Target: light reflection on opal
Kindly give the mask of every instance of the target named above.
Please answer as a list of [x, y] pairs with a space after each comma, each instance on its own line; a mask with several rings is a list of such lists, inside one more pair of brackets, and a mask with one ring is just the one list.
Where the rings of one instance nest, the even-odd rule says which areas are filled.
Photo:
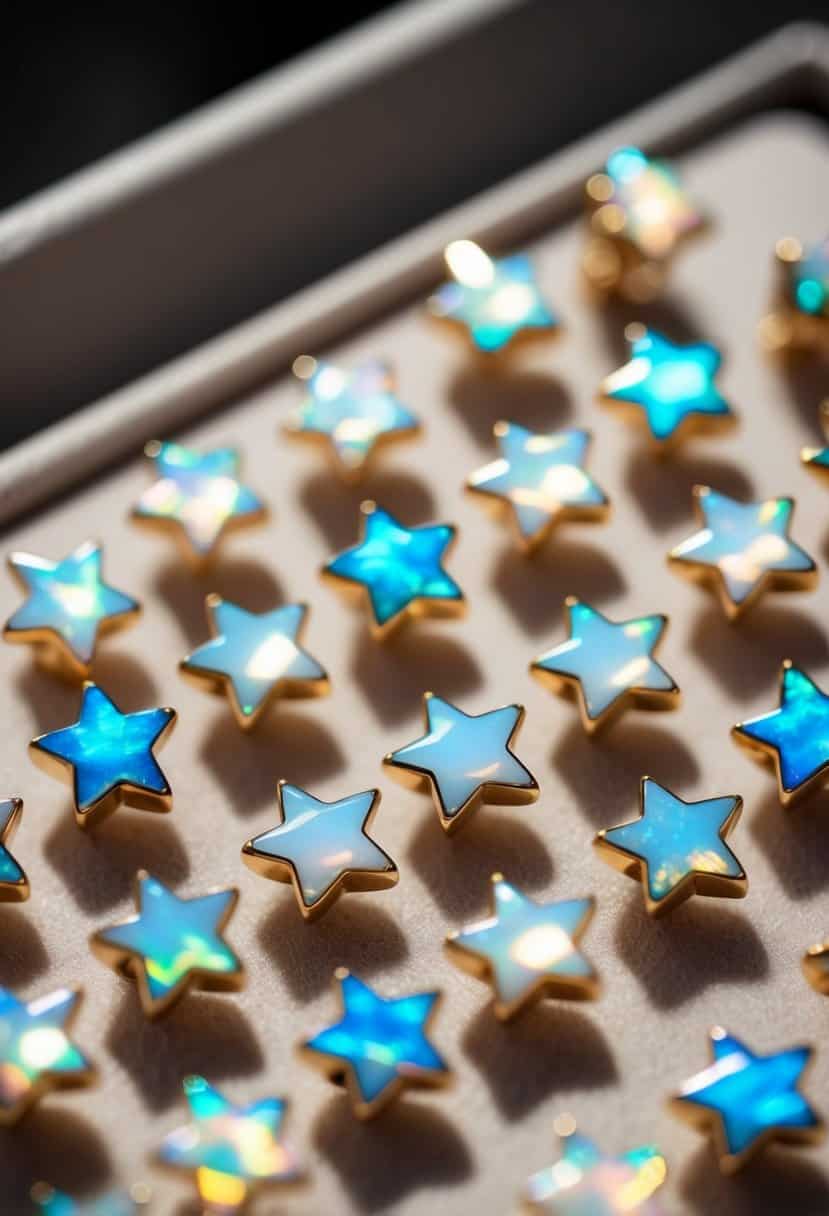
[[567, 1134], [561, 1133], [561, 1156], [556, 1163], [532, 1175], [527, 1182], [524, 1197], [530, 1211], [549, 1216], [660, 1216], [663, 1210], [653, 1196], [666, 1179], [667, 1169], [665, 1159], [655, 1147], [643, 1146], [614, 1157], [605, 1156], [593, 1142], [576, 1131], [568, 1129]]
[[13, 1123], [48, 1088], [65, 1084], [83, 1083], [91, 1077], [91, 1066], [69, 1037], [67, 1029], [77, 1011], [81, 993], [62, 988], [28, 1003], [21, 1002], [8, 989], [0, 987], [0, 1124]]
[[[595, 201], [608, 211], [601, 226], [607, 231], [613, 230], [636, 247], [645, 258], [659, 261], [669, 256], [681, 239], [702, 226], [704, 218], [682, 187], [675, 169], [664, 161], [649, 158], [639, 148], [622, 146], [608, 157], [604, 177], [591, 182]], [[603, 187], [600, 195], [597, 187], [600, 183]]]
[[532, 262], [525, 254], [517, 254], [494, 261], [473, 241], [459, 240], [447, 246], [445, 258], [453, 280], [443, 285], [429, 298], [428, 307], [433, 315], [461, 323], [465, 326], [474, 345], [481, 351], [494, 352], [501, 350], [522, 330], [553, 331], [560, 323], [545, 301], [538, 287]]

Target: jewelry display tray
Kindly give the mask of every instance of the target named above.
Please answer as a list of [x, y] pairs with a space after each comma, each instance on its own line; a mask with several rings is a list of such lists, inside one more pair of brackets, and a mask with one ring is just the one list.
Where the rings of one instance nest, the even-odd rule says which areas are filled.
[[[151, 1213], [195, 1213], [192, 1185], [150, 1163], [162, 1135], [186, 1120], [180, 1080], [201, 1072], [239, 1103], [272, 1093], [290, 1098], [286, 1134], [309, 1171], [305, 1187], [261, 1194], [256, 1212], [319, 1213], [513, 1212], [527, 1176], [558, 1157], [553, 1119], [566, 1110], [611, 1155], [653, 1142], [668, 1158], [665, 1211], [725, 1215], [829, 1212], [829, 1147], [770, 1149], [735, 1177], [721, 1177], [710, 1143], [666, 1112], [666, 1096], [708, 1063], [708, 1027], [721, 1023], [761, 1052], [806, 1042], [818, 1049], [804, 1089], [829, 1115], [829, 1005], [802, 978], [800, 957], [828, 932], [829, 834], [819, 794], [791, 813], [780, 808], [771, 771], [752, 764], [728, 738], [731, 724], [776, 705], [779, 662], [789, 656], [825, 687], [829, 681], [826, 490], [799, 465], [800, 446], [820, 442], [818, 404], [829, 388], [826, 363], [772, 361], [758, 348], [757, 323], [771, 302], [774, 244], [780, 236], [823, 237], [829, 193], [829, 48], [821, 31], [795, 26], [660, 101], [411, 234], [7, 453], [0, 461], [6, 552], [21, 548], [57, 559], [89, 536], [104, 542], [106, 579], [144, 602], [141, 621], [100, 645], [93, 676], [124, 710], [172, 704], [181, 718], [160, 759], [175, 794], [169, 817], [122, 809], [95, 831], [77, 830], [65, 789], [29, 764], [27, 740], [76, 719], [79, 689], [37, 668], [26, 648], [0, 648], [5, 707], [0, 753], [1, 790], [26, 802], [13, 851], [30, 876], [31, 901], [2, 911], [0, 982], [27, 999], [65, 984], [86, 990], [73, 1036], [100, 1069], [97, 1088], [46, 1097], [19, 1127], [0, 1137], [1, 1211], [29, 1213], [28, 1188], [39, 1177], [78, 1195], [140, 1179], [153, 1185]], [[591, 305], [579, 286], [582, 183], [622, 141], [675, 157], [686, 187], [712, 217], [710, 230], [678, 255], [664, 298], [649, 307]], [[596, 894], [599, 907], [583, 944], [604, 985], [595, 1004], [542, 1003], [505, 1027], [492, 1017], [489, 987], [455, 969], [441, 952], [445, 933], [486, 913], [494, 870], [541, 900]], [[451, 1089], [407, 1096], [368, 1125], [356, 1122], [344, 1096], [295, 1058], [295, 1043], [338, 1013], [330, 977], [343, 964], [390, 996], [436, 986], [445, 994], [432, 1034], [455, 1074]], [[133, 875], [142, 866], [185, 895], [237, 883], [242, 899], [226, 934], [248, 969], [240, 995], [190, 994], [164, 1021], [145, 1021], [134, 987], [92, 958], [88, 934], [131, 913]], [[695, 899], [658, 923], [646, 918], [640, 887], [607, 869], [590, 846], [597, 829], [633, 817], [644, 773], [688, 799], [739, 792], [746, 809], [730, 840], [750, 879], [744, 902]], [[347, 895], [318, 923], [303, 923], [289, 888], [257, 879], [239, 861], [243, 841], [275, 824], [277, 779], [299, 783], [326, 800], [377, 784], [384, 795], [372, 832], [400, 867], [400, 884], [389, 892]], [[540, 781], [540, 801], [530, 807], [485, 807], [451, 839], [442, 833], [430, 798], [387, 781], [381, 757], [421, 733], [423, 690], [432, 689], [474, 713], [515, 700], [528, 711], [515, 750]], [[728, 624], [713, 597], [672, 575], [664, 553], [694, 529], [690, 487], [698, 482], [740, 497], [795, 496], [794, 536], [822, 567], [817, 592], [766, 596], [739, 625]], [[677, 713], [630, 713], [595, 740], [584, 735], [573, 704], [548, 694], [528, 676], [528, 661], [564, 637], [562, 602], [574, 593], [617, 618], [664, 611], [671, 622], [660, 657], [684, 693]], [[465, 621], [416, 623], [382, 644], [370, 639], [366, 619], [318, 580], [319, 565], [357, 538], [359, 501], [370, 496], [408, 524], [452, 520], [461, 534], [447, 566], [469, 598]], [[238, 730], [227, 703], [181, 681], [177, 661], [207, 634], [203, 598], [211, 591], [259, 611], [287, 599], [311, 604], [306, 644], [331, 674], [330, 698], [277, 704], [251, 735]], [[576, 424], [593, 431], [589, 468], [614, 505], [607, 525], [564, 524], [532, 559], [460, 489], [467, 473], [493, 458], [492, 423], [503, 417], [540, 429]], [[723, 348], [722, 388], [740, 423], [726, 438], [695, 439], [665, 460], [595, 401], [598, 382], [626, 358], [623, 327], [639, 319], [680, 340], [710, 340]], [[153, 436], [241, 449], [244, 477], [273, 510], [266, 526], [231, 537], [212, 572], [194, 576], [164, 540], [133, 530], [126, 514], [152, 476], [140, 448]], [[359, 487], [344, 487], [314, 449], [281, 438], [279, 423], [300, 392], [289, 365], [303, 351], [347, 364], [379, 357], [394, 363], [401, 399], [423, 418], [423, 435], [387, 450]], [[423, 314], [422, 297], [441, 277], [440, 250], [453, 236], [477, 237], [491, 252], [526, 247], [565, 329], [558, 341], [525, 348], [494, 371]], [[6, 579], [2, 609], [8, 615], [19, 596]]]

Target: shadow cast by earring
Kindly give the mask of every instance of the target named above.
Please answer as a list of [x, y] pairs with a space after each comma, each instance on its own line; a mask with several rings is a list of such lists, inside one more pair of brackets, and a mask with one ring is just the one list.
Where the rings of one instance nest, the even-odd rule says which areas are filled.
[[434, 522], [435, 500], [426, 483], [412, 474], [401, 470], [370, 469], [357, 485], [344, 485], [328, 468], [312, 473], [301, 485], [298, 495], [301, 506], [312, 518], [334, 554], [359, 542], [361, 524], [360, 503], [370, 498], [409, 528]]
[[325, 1107], [317, 1119], [312, 1134], [314, 1146], [331, 1164], [359, 1210], [373, 1212], [390, 1207], [421, 1188], [450, 1187], [459, 1184], [471, 1175], [473, 1163], [467, 1146], [454, 1126], [433, 1106], [405, 1098], [383, 1112], [381, 1117], [367, 1124], [356, 1120], [346, 1096], [338, 1096]]
[[785, 387], [786, 400], [793, 400], [806, 428], [806, 442], [821, 446], [826, 441], [822, 432], [820, 406], [822, 401], [827, 395], [827, 384], [829, 380], [829, 357], [816, 351], [791, 350], [779, 352], [775, 358], [775, 367]]
[[416, 623], [412, 629], [403, 626], [398, 634], [381, 643], [373, 639], [363, 630], [357, 636], [350, 671], [380, 723], [395, 725], [421, 713], [422, 693], [432, 690], [450, 701], [478, 689], [484, 675], [471, 651], [457, 639], [435, 630], [425, 630]]
[[[39, 665], [34, 660], [25, 666], [15, 679], [17, 694], [31, 709], [34, 733], [38, 734], [65, 727], [78, 720], [83, 683], [64, 680]], [[158, 686], [141, 663], [125, 651], [109, 649], [104, 639], [92, 670], [92, 680], [114, 699], [122, 712], [134, 712], [158, 705]]]
[[589, 1016], [560, 1002], [544, 1002], [524, 1011], [508, 1024], [498, 1022], [489, 1004], [479, 1011], [465, 1031], [462, 1040], [462, 1049], [484, 1078], [502, 1115], [511, 1122], [520, 1119], [556, 1092], [602, 1088], [613, 1083], [618, 1075], [614, 1059], [604, 1035]]
[[788, 1212], [818, 1216], [829, 1211], [829, 1179], [818, 1165], [807, 1159], [804, 1152], [781, 1146], [766, 1146], [746, 1170], [725, 1178], [718, 1168], [713, 1149], [709, 1144], [700, 1148], [679, 1173], [679, 1191], [689, 1209], [703, 1216], [776, 1216]]
[[562, 381], [547, 373], [496, 367], [483, 368], [476, 366], [465, 369], [453, 378], [448, 389], [449, 401], [470, 431], [484, 449], [491, 449], [495, 454], [494, 424], [501, 420], [514, 422], [539, 433], [548, 433], [563, 427], [572, 413], [572, 398]]
[[50, 960], [39, 932], [29, 920], [25, 911], [19, 907], [7, 906], [0, 909], [0, 925], [2, 929], [2, 943], [0, 947], [0, 983], [7, 988], [16, 989], [25, 986], [48, 970]]
[[575, 595], [594, 606], [625, 591], [627, 586], [624, 576], [614, 562], [600, 549], [590, 544], [563, 538], [563, 532], [556, 532], [532, 555], [525, 555], [514, 546], [504, 547], [496, 560], [492, 583], [526, 634], [532, 637], [563, 632], [563, 602], [567, 595]]
[[765, 689], [769, 691], [769, 709], [776, 698], [776, 686], [781, 660], [786, 657], [807, 669], [820, 666], [829, 659], [829, 643], [823, 630], [807, 615], [796, 608], [773, 604], [767, 600], [753, 606], [738, 625], [728, 622], [718, 604], [708, 604], [696, 617], [689, 639], [690, 648], [705, 664], [713, 676], [731, 696], [745, 702]]
[[630, 454], [625, 473], [625, 486], [639, 506], [642, 517], [652, 531], [661, 534], [686, 524], [688, 536], [697, 530], [693, 509], [692, 489], [694, 485], [707, 485], [733, 498], [750, 501], [754, 492], [754, 486], [749, 476], [735, 464], [715, 456], [679, 451], [662, 460], [647, 448], [636, 447]]
[[296, 1000], [308, 1001], [330, 987], [335, 968], [344, 966], [363, 979], [389, 966], [402, 962], [408, 955], [408, 946], [402, 931], [394, 920], [380, 905], [383, 895], [346, 894], [322, 917], [312, 925], [304, 923], [292, 894], [285, 894], [259, 925], [258, 938], [261, 946], [272, 958]]
[[67, 1104], [36, 1106], [11, 1133], [5, 1132], [0, 1138], [0, 1174], [2, 1178], [2, 1209], [4, 1213], [30, 1213], [33, 1208], [29, 1192], [34, 1182], [43, 1180], [58, 1189], [71, 1193], [102, 1190], [110, 1181], [112, 1172], [110, 1156], [106, 1142], [92, 1123], [80, 1116]]
[[[825, 818], [829, 794], [827, 790], [817, 790], [800, 804], [788, 809], [782, 807], [775, 787], [751, 816], [749, 829], [764, 852], [778, 879], [790, 898], [796, 900], [806, 899], [829, 887], [829, 835], [827, 835]], [[768, 770], [770, 784], [777, 781], [769, 765]]]
[[707, 340], [699, 323], [685, 302], [673, 295], [635, 304], [611, 295], [604, 300], [601, 307], [596, 309], [593, 314], [608, 352], [608, 360], [616, 362], [602, 373], [601, 379], [630, 358], [630, 345], [625, 336], [626, 326], [632, 322], [640, 323], [649, 329], [657, 331], [672, 342], [687, 345]]
[[279, 582], [270, 571], [253, 559], [227, 557], [210, 570], [194, 572], [181, 561], [168, 561], [160, 570], [154, 580], [154, 592], [166, 603], [171, 614], [178, 624], [189, 648], [206, 641], [210, 636], [205, 607], [206, 595], [213, 593], [252, 612], [267, 611], [285, 602], [283, 590]]
[[208, 1072], [211, 1081], [220, 1082], [223, 1078], [253, 1075], [264, 1066], [263, 1054], [249, 1022], [233, 998], [190, 992], [164, 1019], [154, 1022], [145, 1018], [133, 983], [125, 980], [124, 997], [106, 1035], [106, 1048], [130, 1076], [145, 1105], [153, 1112], [164, 1110], [180, 1098], [182, 1082], [188, 1074]]

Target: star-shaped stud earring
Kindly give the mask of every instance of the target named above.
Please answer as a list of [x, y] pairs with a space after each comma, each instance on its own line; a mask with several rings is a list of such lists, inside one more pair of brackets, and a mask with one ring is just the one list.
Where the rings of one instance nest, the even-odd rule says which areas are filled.
[[219, 692], [226, 691], [237, 721], [244, 730], [252, 728], [268, 705], [276, 697], [311, 697], [324, 695], [331, 689], [326, 672], [299, 644], [308, 610], [305, 604], [289, 604], [261, 613], [252, 612], [211, 593], [206, 600], [208, 621], [213, 637], [182, 660], [178, 666], [182, 674], [198, 686]]
[[599, 995], [599, 979], [593, 967], [579, 950], [579, 943], [595, 911], [595, 900], [591, 897], [556, 901], [545, 904], [535, 903], [497, 873], [492, 876], [492, 915], [446, 936], [446, 948], [451, 960], [474, 975], [489, 978], [495, 991], [493, 1010], [498, 1020], [509, 1020], [529, 1005], [544, 997], [564, 999], [592, 999]]
[[395, 862], [375, 843], [368, 831], [380, 803], [380, 791], [374, 788], [331, 802], [321, 801], [300, 787], [279, 781], [278, 798], [281, 820], [278, 826], [247, 841], [242, 850], [242, 859], [253, 871], [265, 877], [292, 884], [300, 911], [307, 921], [327, 911], [343, 891], [370, 891], [387, 889], [397, 883], [399, 875]]
[[779, 708], [739, 723], [732, 728], [732, 739], [763, 760], [770, 760], [776, 769], [780, 802], [786, 807], [824, 783], [829, 773], [829, 699], [804, 671], [787, 659], [781, 666]]
[[172, 804], [172, 791], [154, 756], [153, 748], [161, 745], [175, 725], [176, 712], [168, 707], [123, 714], [108, 696], [93, 682], [85, 682], [83, 689], [79, 721], [70, 726], [43, 734], [29, 743], [30, 755], [35, 764], [51, 775], [72, 781], [75, 821], [81, 828], [104, 819], [122, 804], [149, 811], [170, 811]]
[[742, 503], [706, 486], [695, 486], [693, 490], [695, 511], [701, 528], [669, 552], [668, 561], [672, 569], [691, 580], [713, 583], [726, 616], [733, 621], [755, 601], [766, 587], [779, 591], [810, 590], [817, 586], [817, 567], [809, 555], [791, 539], [789, 534], [794, 505], [792, 498], [772, 498], [757, 502]]
[[583, 468], [591, 435], [586, 430], [570, 429], [540, 435], [514, 423], [501, 421], [495, 424], [494, 433], [501, 453], [499, 458], [476, 471], [467, 479], [466, 488], [502, 513], [505, 508], [509, 512], [520, 544], [525, 551], [531, 551], [544, 539], [559, 521], [602, 521], [610, 512], [609, 500]]
[[2, 635], [7, 642], [33, 644], [37, 658], [46, 666], [71, 678], [86, 678], [89, 674], [99, 636], [125, 627], [136, 619], [141, 610], [139, 602], [103, 582], [102, 574], [102, 547], [92, 542], [85, 542], [60, 562], [56, 562], [25, 552], [13, 552], [8, 559], [10, 569], [28, 597], [6, 622]]
[[[825, 481], [829, 478], [829, 447], [816, 447], [810, 446], [801, 448], [801, 460], [805, 467], [818, 475]], [[821, 403], [820, 412], [824, 432], [829, 436], [829, 397]]]
[[215, 556], [218, 546], [229, 531], [261, 522], [267, 517], [267, 510], [261, 499], [239, 480], [240, 456], [234, 449], [216, 449], [204, 454], [175, 443], [152, 441], [145, 448], [146, 455], [153, 460], [158, 478], [141, 496], [131, 512], [131, 519], [139, 525], [172, 533], [189, 563], [196, 569], [206, 566]]
[[716, 388], [715, 377], [721, 361], [720, 352], [713, 346], [704, 342], [683, 346], [673, 343], [655, 331], [638, 324], [629, 324], [624, 332], [631, 348], [631, 360], [604, 379], [599, 388], [600, 400], [622, 416], [640, 425], [644, 422], [654, 443], [665, 451], [691, 432], [710, 433], [731, 426], [735, 419], [732, 409]]
[[773, 352], [787, 349], [820, 351], [829, 349], [829, 236], [806, 247], [797, 237], [787, 236], [778, 241], [775, 247], [776, 262], [778, 269], [778, 285], [774, 310], [760, 322], [760, 341], [766, 349]]
[[811, 946], [806, 952], [802, 960], [803, 971], [808, 981], [817, 992], [825, 995], [829, 994], [829, 941], [825, 940]]
[[239, 899], [236, 888], [214, 890], [201, 897], [181, 899], [146, 871], [139, 871], [136, 880], [137, 916], [93, 934], [90, 943], [93, 953], [103, 962], [136, 981], [143, 1009], [147, 1017], [154, 1018], [166, 1012], [185, 995], [191, 985], [212, 991], [233, 991], [243, 987], [244, 975], [242, 963], [221, 935]]
[[796, 1087], [811, 1059], [812, 1048], [799, 1046], [765, 1056], [755, 1054], [747, 1046], [718, 1026], [709, 1032], [714, 1063], [688, 1080], [671, 1100], [671, 1111], [695, 1126], [712, 1130], [722, 1172], [734, 1173], [768, 1141], [817, 1143], [824, 1137], [823, 1122]]
[[338, 588], [361, 599], [367, 597], [370, 609], [372, 634], [379, 639], [386, 637], [405, 619], [426, 616], [445, 617], [462, 615], [466, 607], [463, 592], [443, 568], [442, 561], [455, 540], [456, 529], [453, 525], [441, 524], [407, 528], [370, 500], [361, 505], [364, 523], [362, 540], [356, 545], [343, 551], [322, 568], [322, 577], [333, 581]]
[[377, 448], [391, 441], [414, 436], [420, 429], [419, 420], [401, 402], [397, 395], [395, 378], [389, 365], [380, 361], [365, 362], [351, 371], [308, 356], [299, 356], [293, 364], [294, 375], [307, 386], [308, 392], [301, 404], [289, 414], [284, 429], [289, 436], [319, 441], [327, 448], [339, 473], [350, 483], [360, 479]]
[[81, 998], [81, 990], [60, 989], [27, 1003], [21, 1002], [7, 989], [0, 986], [0, 1125], [8, 1126], [17, 1122], [28, 1109], [50, 1090], [89, 1084], [94, 1078], [94, 1068], [69, 1038], [68, 1029], [76, 1014]]
[[562, 1114], [553, 1124], [561, 1143], [561, 1155], [558, 1162], [533, 1174], [528, 1180], [523, 1197], [529, 1211], [554, 1216], [612, 1216], [613, 1212], [629, 1216], [658, 1216], [661, 1211], [651, 1198], [666, 1180], [667, 1164], [661, 1153], [653, 1146], [637, 1147], [616, 1157], [604, 1155], [594, 1142], [578, 1132], [572, 1116]]
[[0, 799], [0, 902], [22, 902], [28, 899], [30, 891], [27, 876], [9, 850], [8, 845], [18, 826], [23, 810], [23, 801], [18, 798]]
[[665, 282], [672, 257], [682, 243], [705, 228], [705, 217], [683, 188], [674, 167], [666, 162], [650, 158], [637, 147], [620, 147], [608, 158], [604, 172], [593, 175], [585, 185], [590, 234], [582, 259], [582, 267], [589, 284], [601, 294], [617, 293], [632, 301], [641, 302], [656, 296]]
[[520, 805], [536, 801], [539, 793], [538, 782], [512, 751], [512, 742], [520, 727], [525, 713], [523, 706], [511, 704], [476, 715], [469, 715], [444, 699], [426, 691], [423, 698], [427, 732], [418, 739], [386, 756], [383, 763], [401, 783], [412, 788], [430, 786], [442, 828], [450, 834], [483, 802], [498, 805]]
[[684, 801], [649, 777], [643, 777], [640, 786], [640, 814], [637, 819], [599, 832], [594, 841], [602, 859], [628, 876], [641, 881], [647, 913], [653, 916], [661, 916], [693, 895], [741, 898], [747, 894], [748, 881], [741, 865], [724, 839], [739, 820], [743, 800], [738, 796], [723, 796], [692, 802]]
[[323, 1029], [300, 1045], [300, 1056], [309, 1064], [319, 1069], [331, 1080], [346, 1087], [356, 1116], [364, 1120], [375, 1116], [408, 1086], [436, 1086], [446, 1084], [450, 1078], [449, 1068], [426, 1035], [441, 999], [438, 991], [421, 992], [402, 997], [383, 998], [343, 967], [334, 973], [343, 1013], [339, 1021]]
[[658, 614], [618, 621], [610, 620], [588, 604], [570, 596], [565, 599], [565, 615], [569, 633], [569, 639], [541, 655], [530, 664], [530, 673], [554, 693], [575, 694], [578, 700], [582, 724], [586, 732], [592, 734], [606, 725], [627, 708], [670, 709], [679, 706], [681, 694], [672, 677], [653, 657], [669, 624], [666, 616]]
[[456, 240], [446, 247], [444, 256], [451, 278], [428, 299], [427, 306], [430, 315], [464, 328], [475, 349], [489, 354], [498, 352], [519, 338], [552, 334], [560, 328], [560, 323], [541, 294], [532, 262], [527, 255], [520, 253], [494, 260], [479, 246], [471, 240]]
[[31, 1188], [31, 1197], [42, 1216], [138, 1216], [139, 1209], [150, 1202], [150, 1190], [142, 1184], [137, 1184], [128, 1191], [120, 1190], [111, 1190], [88, 1199], [75, 1199], [65, 1192], [59, 1191], [46, 1183], [40, 1181]]
[[302, 1171], [291, 1149], [279, 1138], [286, 1108], [284, 1099], [268, 1097], [244, 1106], [235, 1106], [201, 1076], [190, 1076], [183, 1082], [184, 1093], [191, 1113], [191, 1122], [167, 1135], [160, 1146], [158, 1157], [161, 1164], [193, 1173], [199, 1198], [208, 1213], [241, 1213], [256, 1190], [267, 1185], [294, 1183], [302, 1179]]

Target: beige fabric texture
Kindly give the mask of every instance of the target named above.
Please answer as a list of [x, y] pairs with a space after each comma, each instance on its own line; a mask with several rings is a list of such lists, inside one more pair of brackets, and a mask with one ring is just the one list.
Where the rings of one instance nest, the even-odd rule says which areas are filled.
[[[799, 466], [799, 446], [819, 441], [818, 403], [829, 383], [814, 359], [792, 371], [761, 356], [755, 334], [773, 284], [772, 248], [780, 235], [823, 236], [829, 183], [826, 129], [804, 116], [772, 113], [695, 150], [680, 161], [687, 185], [711, 213], [714, 226], [678, 259], [662, 304], [595, 310], [579, 291], [580, 222], [552, 231], [533, 245], [541, 283], [567, 324], [559, 341], [522, 350], [506, 375], [489, 374], [414, 304], [325, 354], [338, 362], [383, 357], [395, 363], [401, 397], [425, 420], [419, 439], [385, 450], [362, 487], [344, 488], [315, 449], [281, 439], [277, 426], [300, 392], [290, 376], [178, 437], [197, 446], [239, 445], [246, 479], [273, 509], [268, 525], [230, 539], [214, 572], [195, 578], [164, 539], [133, 530], [125, 516], [152, 474], [141, 457], [12, 529], [3, 544], [58, 558], [89, 536], [104, 541], [106, 579], [144, 601], [140, 623], [101, 644], [93, 675], [126, 711], [171, 703], [181, 718], [160, 759], [174, 790], [174, 811], [162, 818], [123, 808], [95, 832], [75, 828], [66, 788], [33, 768], [25, 752], [31, 736], [75, 720], [79, 691], [34, 667], [26, 648], [0, 647], [5, 713], [0, 748], [0, 790], [26, 800], [13, 851], [31, 878], [31, 902], [1, 911], [0, 981], [28, 999], [64, 984], [82, 984], [86, 995], [74, 1035], [101, 1071], [97, 1089], [47, 1097], [21, 1126], [0, 1136], [0, 1209], [26, 1213], [28, 1186], [41, 1177], [77, 1194], [144, 1179], [155, 1188], [151, 1213], [197, 1212], [189, 1179], [157, 1171], [149, 1157], [163, 1135], [186, 1120], [180, 1079], [200, 1071], [239, 1104], [272, 1093], [290, 1098], [286, 1134], [309, 1170], [303, 1190], [262, 1193], [255, 1212], [419, 1214], [436, 1202], [445, 1215], [514, 1212], [525, 1178], [557, 1157], [553, 1119], [564, 1110], [610, 1154], [652, 1141], [669, 1159], [665, 1211], [732, 1215], [829, 1212], [829, 1148], [771, 1150], [734, 1180], [721, 1177], [709, 1143], [666, 1112], [665, 1096], [708, 1062], [707, 1028], [719, 1022], [763, 1052], [806, 1041], [819, 1049], [805, 1087], [818, 1108], [829, 1107], [828, 1003], [804, 982], [801, 954], [829, 931], [829, 829], [820, 796], [788, 814], [779, 807], [772, 772], [754, 764], [728, 739], [733, 722], [776, 705], [779, 662], [789, 656], [829, 687], [826, 489]], [[543, 1003], [505, 1028], [492, 1017], [488, 987], [453, 968], [441, 950], [446, 933], [485, 912], [494, 869], [540, 900], [596, 894], [599, 908], [583, 946], [601, 974], [605, 992], [594, 1004]], [[388, 996], [436, 986], [445, 992], [432, 1037], [455, 1071], [453, 1088], [407, 1097], [368, 1126], [354, 1120], [344, 1096], [295, 1058], [296, 1041], [337, 1016], [331, 975], [343, 963]], [[93, 959], [88, 934], [131, 913], [133, 873], [143, 866], [187, 896], [237, 883], [242, 897], [227, 934], [247, 966], [247, 988], [238, 995], [191, 995], [163, 1022], [146, 1022], [134, 987]], [[635, 815], [640, 777], [648, 773], [686, 799], [739, 792], [746, 810], [730, 840], [751, 881], [744, 902], [695, 899], [658, 924], [645, 917], [640, 888], [602, 863], [590, 846], [595, 831]], [[290, 889], [253, 876], [239, 861], [242, 842], [274, 825], [279, 777], [329, 799], [377, 784], [384, 795], [372, 832], [400, 866], [400, 884], [390, 892], [348, 895], [318, 923], [303, 924]], [[483, 809], [450, 840], [441, 831], [430, 798], [385, 779], [381, 756], [420, 734], [423, 690], [432, 689], [474, 713], [515, 700], [528, 709], [516, 750], [542, 786], [536, 806]], [[617, 618], [662, 611], [672, 620], [660, 656], [685, 695], [675, 714], [630, 713], [595, 741], [584, 736], [573, 705], [548, 694], [527, 675], [528, 661], [565, 636], [561, 602], [572, 592]], [[713, 596], [673, 576], [664, 553], [694, 529], [690, 486], [699, 481], [738, 496], [795, 495], [794, 536], [822, 566], [816, 593], [769, 594], [740, 625], [727, 624]], [[359, 500], [368, 495], [410, 524], [454, 520], [461, 533], [448, 567], [469, 597], [467, 620], [414, 624], [384, 645], [369, 639], [366, 620], [318, 580], [318, 566], [357, 537]], [[253, 610], [302, 599], [312, 606], [305, 642], [333, 679], [329, 699], [279, 704], [249, 737], [239, 732], [227, 703], [181, 681], [176, 661], [207, 636], [203, 597], [212, 590]], [[614, 502], [608, 525], [565, 524], [532, 560], [460, 489], [465, 475], [493, 457], [492, 425], [501, 416], [543, 430], [576, 423], [594, 431], [588, 468]], [[597, 382], [626, 359], [623, 325], [644, 319], [677, 339], [712, 340], [724, 348], [721, 387], [741, 416], [733, 435], [690, 442], [669, 460], [653, 458], [639, 435], [595, 402]], [[9, 612], [20, 597], [7, 579], [2, 601]]]

